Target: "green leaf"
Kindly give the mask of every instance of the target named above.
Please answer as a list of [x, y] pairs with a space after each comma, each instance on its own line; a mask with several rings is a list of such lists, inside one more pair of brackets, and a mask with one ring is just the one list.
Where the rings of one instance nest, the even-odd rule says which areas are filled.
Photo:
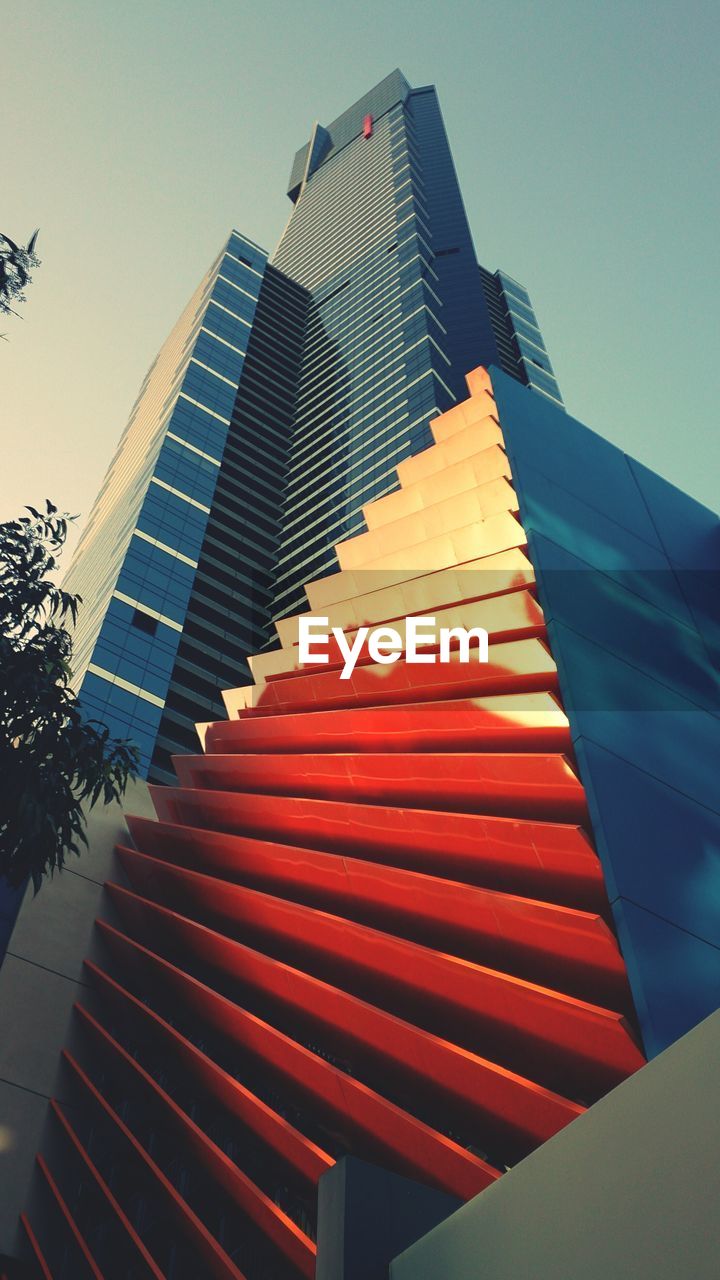
[[44, 878], [62, 869], [66, 855], [77, 854], [86, 843], [84, 803], [119, 799], [130, 777], [136, 777], [140, 753], [131, 743], [111, 739], [107, 726], [85, 720], [74, 693], [69, 687], [72, 671], [72, 636], [65, 626], [65, 618], [76, 620], [81, 597], [58, 589], [47, 576], [54, 568], [53, 548], [63, 547], [69, 518], [48, 500], [44, 516], [31, 506], [26, 516], [0, 525], [0, 733], [0, 775], [3, 785], [3, 805], [0, 814], [0, 874], [17, 887], [29, 879], [37, 892]]

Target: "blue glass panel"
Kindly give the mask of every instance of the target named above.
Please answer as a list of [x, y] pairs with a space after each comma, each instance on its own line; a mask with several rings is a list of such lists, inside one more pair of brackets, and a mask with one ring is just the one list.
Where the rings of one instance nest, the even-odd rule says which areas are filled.
[[[573, 546], [573, 553], [557, 542], [538, 533], [528, 520], [524, 518], [524, 524], [528, 532], [532, 557], [537, 566], [543, 592], [543, 605], [547, 616], [556, 616], [557, 601], [545, 587], [546, 577], [590, 570], [604, 574], [622, 587], [688, 626], [693, 626], [693, 620], [675, 574], [655, 549], [642, 542], [637, 542], [644, 560], [649, 551], [650, 563], [647, 567], [639, 567], [634, 557], [623, 556], [603, 538], [587, 536], [582, 527], [572, 526], [572, 535], [565, 542]], [[606, 591], [605, 585], [600, 581], [596, 587], [600, 593]], [[610, 532], [614, 533], [616, 526], [608, 522]]]
[[529, 542], [576, 751], [648, 1051], [657, 1052], [717, 1006], [720, 996], [720, 811], [716, 759], [720, 733], [718, 675], [708, 655], [720, 640], [717, 575], [720, 523], [706, 510], [565, 414], [492, 371], [500, 417]]
[[543, 607], [546, 619], [561, 622], [700, 705], [718, 713], [720, 709], [720, 679], [708, 657], [707, 651], [684, 606], [675, 575], [670, 569], [644, 573], [619, 571], [612, 577], [589, 567], [575, 557], [533, 534], [532, 549], [542, 567], [539, 571]]
[[188, 366], [183, 382], [183, 391], [193, 399], [198, 401], [207, 408], [227, 419], [231, 417], [233, 407], [236, 396], [236, 387], [227, 385], [222, 379], [203, 369], [198, 365], [191, 362]]
[[720, 998], [720, 950], [633, 904], [621, 899], [614, 907], [619, 936], [637, 1003], [647, 1054], [652, 1057], [661, 1052], [717, 1009]]
[[537, 324], [533, 308], [529, 305], [525, 304], [512, 295], [506, 292], [505, 298], [508, 309], [513, 317], [517, 316], [531, 324]]
[[158, 486], [150, 484], [137, 521], [137, 527], [152, 537], [195, 559], [201, 546], [207, 522], [207, 514], [181, 498], [169, 493]]
[[513, 315], [511, 319], [512, 326], [518, 336], [522, 335], [528, 338], [534, 344], [544, 350], [544, 344], [539, 330], [537, 326], [521, 319], [517, 316]]
[[529, 295], [525, 289], [516, 281], [501, 270], [497, 272], [497, 276], [506, 294], [509, 294], [518, 299], [531, 309], [531, 303]]
[[158, 569], [150, 568], [140, 578], [134, 575], [132, 566], [128, 565], [126, 560], [118, 580], [118, 589], [133, 598], [141, 598], [148, 607], [180, 622], [184, 618], [189, 591], [183, 584], [178, 583], [176, 579], [166, 579]]
[[248, 297], [244, 292], [218, 277], [212, 291], [212, 298], [235, 316], [240, 317], [250, 322], [254, 314], [255, 306], [255, 300]]
[[211, 299], [202, 322], [203, 326], [245, 352], [250, 332], [249, 327], [240, 320], [227, 313], [218, 306], [214, 306]]
[[[223, 258], [220, 268], [220, 274], [243, 288], [253, 295], [256, 301], [261, 282], [257, 274], [233, 256], [228, 255]], [[248, 257], [248, 262], [252, 261]]]
[[537, 368], [545, 371], [552, 379], [553, 384], [556, 386], [552, 367], [549, 358], [542, 348], [537, 347], [534, 343], [519, 335], [518, 334], [517, 341], [521, 354], [528, 364], [532, 364]]
[[221, 458], [227, 437], [228, 429], [226, 424], [213, 417], [199, 406], [191, 404], [181, 397], [176, 403], [168, 428], [180, 437], [216, 458]]
[[640, 538], [660, 549], [660, 542], [625, 454], [555, 405], [536, 395], [502, 372], [493, 370], [493, 381], [501, 422], [509, 427], [506, 442], [513, 464], [513, 476], [522, 482], [525, 467], [531, 465], [546, 475], [561, 477], [562, 487]]
[[[669, 567], [667, 559], [657, 543], [650, 543], [614, 519], [600, 506], [587, 501], [526, 463], [513, 469], [513, 477], [520, 501], [523, 523], [526, 528], [542, 534], [561, 547], [569, 547], [585, 561], [602, 570], [641, 571], [666, 571]], [[632, 515], [627, 515], [613, 503], [613, 513], [629, 523], [634, 521]], [[602, 504], [602, 494], [591, 491], [590, 498]], [[574, 478], [563, 470], [563, 481]], [[585, 486], [575, 484], [576, 490]]]
[[237, 232], [233, 232], [228, 243], [228, 252], [249, 263], [254, 270], [263, 273], [267, 262], [267, 254], [258, 246], [251, 243]]
[[547, 373], [539, 367], [536, 361], [523, 357], [524, 369], [529, 381], [532, 386], [537, 387], [559, 400], [559, 394], [557, 384], [553, 376]]
[[[583, 738], [577, 747], [583, 770], [591, 778], [590, 801], [610, 898], [625, 897], [720, 948], [720, 816], [611, 752]], [[682, 860], [677, 857], [678, 849], [684, 850]]]
[[716, 750], [720, 732], [720, 722], [717, 717], [689, 701], [674, 690], [561, 624], [549, 623], [551, 647], [557, 662], [574, 737], [587, 737], [716, 811], [720, 809], [720, 793], [717, 786]]
[[235, 351], [209, 332], [199, 332], [193, 351], [194, 358], [216, 370], [224, 376], [238, 381], [244, 364], [244, 356], [239, 352]]
[[631, 469], [650, 511], [651, 516], [670, 561], [677, 565], [697, 570], [717, 571], [720, 564], [720, 519], [716, 513], [692, 499], [667, 481], [633, 459], [628, 460]]
[[154, 476], [207, 506], [211, 505], [218, 477], [218, 467], [173, 439], [165, 439], [156, 463]]

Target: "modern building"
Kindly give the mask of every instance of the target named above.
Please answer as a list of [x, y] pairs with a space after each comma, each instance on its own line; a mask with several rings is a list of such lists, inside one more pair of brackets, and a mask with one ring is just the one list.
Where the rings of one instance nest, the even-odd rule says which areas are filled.
[[293, 161], [289, 186], [292, 214], [273, 257], [234, 231], [185, 310], [146, 378], [76, 552], [64, 585], [84, 598], [75, 644], [76, 680], [86, 712], [140, 745], [143, 777], [166, 784], [174, 779], [170, 755], [196, 747], [195, 724], [223, 714], [221, 691], [248, 677], [247, 658], [271, 636], [270, 620], [301, 608], [304, 582], [336, 568], [334, 543], [363, 529], [363, 506], [396, 486], [396, 465], [431, 443], [429, 421], [464, 395], [464, 373], [479, 363], [495, 364], [555, 402], [561, 398], [527, 292], [506, 274], [479, 268], [434, 87], [412, 88], [397, 70], [326, 128], [318, 124]]
[[[397, 72], [327, 129], [317, 126], [292, 167], [294, 207], [274, 263], [233, 235], [156, 366], [134, 419], [147, 441], [107, 483], [105, 566], [116, 552], [119, 576], [105, 578], [87, 673], [139, 699], [157, 635], [176, 650], [165, 659], [145, 755], [152, 786], [137, 782], [124, 808], [90, 815], [90, 852], [21, 910], [0, 975], [0, 1261], [10, 1276], [75, 1280], [711, 1280], [717, 1272], [720, 806], [713, 767], [720, 735], [720, 519], [566, 413], [553, 384], [541, 385], [543, 348], [522, 290], [476, 267], [433, 91], [409, 89]], [[301, 664], [298, 621], [304, 613], [354, 634], [426, 618], [488, 633], [488, 662], [428, 640], [417, 662], [382, 661], [363, 642], [349, 680], [332, 646], [325, 666]], [[408, 261], [397, 206], [381, 200], [421, 158], [430, 251], [411, 200]], [[217, 338], [244, 360], [232, 409], [207, 394], [220, 370]], [[365, 233], [367, 262], [353, 257], [333, 201], [361, 184], [354, 243]], [[247, 344], [229, 329], [226, 272], [248, 294]], [[228, 641], [239, 635], [237, 667], [209, 610], [226, 564]], [[194, 456], [215, 467], [216, 489], [189, 493]], [[134, 507], [115, 501], [110, 487], [136, 467]], [[176, 735], [195, 714], [201, 735], [169, 761]], [[371, 356], [372, 308], [394, 297]], [[101, 515], [71, 573], [90, 563]], [[360, 339], [345, 308], [352, 296], [363, 318]], [[110, 610], [119, 619], [114, 651], [104, 637]], [[179, 549], [195, 575], [171, 577]], [[166, 559], [137, 564], [135, 542]], [[133, 653], [134, 680], [111, 669]]]

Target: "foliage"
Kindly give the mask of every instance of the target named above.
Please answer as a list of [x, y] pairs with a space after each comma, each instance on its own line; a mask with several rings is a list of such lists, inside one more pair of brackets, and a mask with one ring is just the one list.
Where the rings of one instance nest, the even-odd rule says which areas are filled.
[[17, 314], [10, 303], [25, 301], [25, 288], [30, 282], [32, 269], [41, 263], [35, 252], [38, 234], [36, 229], [25, 247], [18, 245], [6, 235], [0, 233], [0, 314]]
[[102, 798], [105, 804], [121, 797], [129, 778], [137, 776], [138, 749], [125, 740], [112, 740], [106, 727], [83, 718], [71, 685], [72, 638], [65, 624], [76, 620], [81, 598], [55, 586], [51, 577], [67, 535], [68, 521], [48, 500], [44, 515], [29, 507], [29, 515], [0, 526], [0, 874], [16, 887], [31, 876], [36, 893], [45, 875], [63, 867], [66, 853], [80, 853], [79, 842], [86, 844], [84, 808]]

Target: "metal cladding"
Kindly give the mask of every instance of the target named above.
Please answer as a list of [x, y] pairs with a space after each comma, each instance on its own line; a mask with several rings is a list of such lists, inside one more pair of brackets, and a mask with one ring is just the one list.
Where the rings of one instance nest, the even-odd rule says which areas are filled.
[[468, 1200], [643, 1064], [625, 969], [616, 938], [558, 683], [489, 376], [478, 369], [467, 379], [471, 397], [432, 422], [434, 445], [400, 467], [401, 488], [365, 508], [367, 530], [337, 547], [342, 572], [308, 586], [310, 605], [349, 630], [422, 613], [482, 624], [489, 633], [489, 662], [379, 665], [364, 654], [348, 681], [335, 661], [320, 670], [298, 666], [296, 618], [279, 624], [280, 647], [251, 661], [256, 684], [227, 693], [228, 720], [202, 727], [205, 751], [175, 758], [178, 785], [153, 789], [158, 821], [130, 819], [133, 844], [118, 849], [126, 883], [108, 884], [109, 910], [98, 926], [100, 950], [87, 965], [87, 994], [78, 1005], [73, 1047], [66, 1055], [68, 1093], [54, 1103], [55, 1155], [40, 1158], [48, 1205], [45, 1215], [25, 1218], [26, 1233], [43, 1275], [88, 1275], [249, 1277], [314, 1276], [317, 1181], [343, 1154], [351, 1153]]
[[720, 809], [716, 766], [720, 701], [720, 517], [540, 396], [530, 397], [502, 373], [493, 371], [493, 384], [549, 636], [571, 722], [574, 750], [587, 793], [596, 841], [648, 1057], [660, 1053], [716, 1010], [720, 1001]]

